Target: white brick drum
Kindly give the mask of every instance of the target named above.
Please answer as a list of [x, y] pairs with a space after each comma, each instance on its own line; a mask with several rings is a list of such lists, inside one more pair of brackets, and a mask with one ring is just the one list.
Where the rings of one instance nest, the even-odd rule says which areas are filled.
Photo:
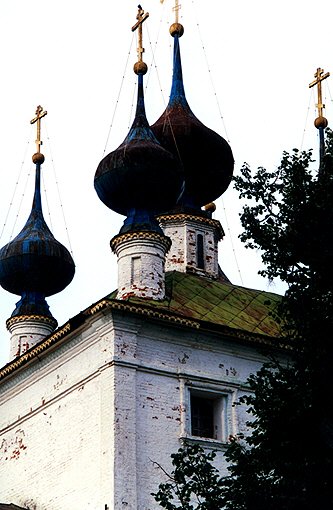
[[131, 296], [154, 299], [158, 300], [165, 298], [165, 255], [170, 246], [170, 240], [163, 235], [152, 232], [135, 232], [116, 236], [111, 242], [111, 248], [117, 254], [118, 272], [118, 288], [117, 299], [126, 299]]
[[[198, 216], [194, 216], [186, 214], [176, 214], [174, 215], [161, 216], [158, 218], [162, 229], [166, 236], [170, 237], [172, 244], [166, 260], [166, 271], [176, 271], [192, 273], [216, 279], [218, 276], [218, 242], [223, 236], [223, 231], [219, 221]], [[202, 266], [198, 265], [198, 236], [202, 236]]]
[[57, 324], [55, 320], [49, 319], [46, 317], [28, 316], [26, 317], [22, 317], [12, 318], [7, 321], [7, 327], [11, 334], [10, 345], [10, 358], [11, 360], [25, 353], [27, 350], [35, 345], [52, 332]]

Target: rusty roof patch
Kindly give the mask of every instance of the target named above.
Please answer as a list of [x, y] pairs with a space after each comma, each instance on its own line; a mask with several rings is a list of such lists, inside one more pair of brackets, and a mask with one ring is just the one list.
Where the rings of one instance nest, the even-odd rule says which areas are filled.
[[[246, 288], [216, 281], [190, 274], [173, 271], [166, 274], [166, 299], [162, 301], [144, 300], [146, 306], [179, 314], [183, 316], [217, 325], [226, 326], [238, 329], [244, 332], [254, 333], [272, 337], [281, 337], [281, 330], [279, 322], [274, 319], [274, 310], [281, 299], [279, 295], [269, 292]], [[143, 303], [142, 299], [131, 297], [129, 301], [135, 303]]]

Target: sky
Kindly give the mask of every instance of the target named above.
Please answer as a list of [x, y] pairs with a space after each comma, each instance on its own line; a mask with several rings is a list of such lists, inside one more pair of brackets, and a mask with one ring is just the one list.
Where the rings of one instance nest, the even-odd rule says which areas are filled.
[[[48, 113], [42, 122], [42, 151], [46, 157], [43, 167], [43, 206], [45, 218], [56, 238], [71, 249], [76, 266], [76, 274], [72, 283], [61, 293], [48, 299], [51, 311], [60, 324], [117, 288], [117, 261], [109, 246], [110, 239], [118, 233], [124, 218], [111, 211], [99, 201], [92, 184], [99, 161], [123, 141], [133, 119], [137, 80], [133, 72], [137, 43], [130, 29], [136, 22], [137, 2], [130, 0], [56, 0], [0, 0], [0, 52], [1, 68], [0, 123], [0, 246], [4, 245], [23, 228], [31, 207], [35, 169], [30, 159], [35, 150], [36, 130], [29, 124], [39, 103]], [[318, 66], [332, 74], [323, 84], [323, 96], [329, 125], [333, 125], [332, 81], [333, 77], [331, 22], [333, 13], [332, 0], [282, 0], [273, 3], [261, 0], [229, 2], [222, 0], [180, 0], [180, 21], [186, 30], [181, 40], [184, 83], [188, 101], [195, 115], [206, 125], [228, 140], [233, 150], [236, 176], [245, 161], [255, 170], [259, 165], [272, 170], [279, 164], [283, 150], [314, 148], [315, 157], [318, 152], [318, 133], [312, 124], [316, 116], [316, 91], [308, 87]], [[168, 29], [174, 18], [174, 0], [144, 0], [141, 5], [150, 14], [143, 31], [144, 60], [150, 68], [144, 83], [147, 116], [150, 123], [154, 123], [164, 110], [169, 94], [172, 72], [172, 41]], [[243, 205], [232, 186], [217, 200], [215, 218], [221, 221], [226, 235], [220, 244], [219, 263], [231, 282], [249, 287], [280, 293], [286, 288], [279, 282], [269, 283], [257, 274], [262, 266], [260, 253], [245, 250], [238, 238], [241, 231], [239, 216]], [[0, 366], [8, 362], [9, 338], [5, 325], [20, 298], [0, 288]]]

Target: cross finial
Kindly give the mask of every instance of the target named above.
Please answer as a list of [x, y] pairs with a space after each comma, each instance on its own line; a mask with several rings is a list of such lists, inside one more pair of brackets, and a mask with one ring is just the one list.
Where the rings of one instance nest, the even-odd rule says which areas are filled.
[[30, 125], [31, 124], [37, 123], [37, 128], [36, 147], [36, 153], [39, 154], [40, 152], [40, 148], [42, 144], [41, 137], [41, 120], [46, 114], [47, 116], [47, 111], [44, 111], [42, 106], [38, 105], [36, 111], [36, 116], [30, 121]]
[[313, 87], [313, 86], [317, 85], [318, 99], [317, 107], [318, 111], [318, 116], [319, 118], [323, 117], [323, 108], [325, 108], [325, 106], [322, 102], [322, 91], [321, 82], [325, 79], [330, 76], [330, 73], [328, 72], [324, 74], [324, 70], [320, 68], [317, 68], [317, 70], [315, 74], [314, 73], [315, 80], [313, 81], [309, 84], [309, 88]]
[[180, 3], [179, 5], [179, 0], [175, 0], [175, 4], [173, 8], [173, 10], [175, 13], [175, 23], [179, 23], [179, 11], [181, 7]]
[[132, 32], [133, 32], [138, 29], [138, 50], [137, 48], [138, 56], [138, 62], [141, 63], [142, 61], [142, 55], [144, 52], [143, 44], [142, 39], [142, 25], [145, 20], [149, 17], [149, 12], [145, 13], [140, 4], [138, 6], [138, 13], [136, 17], [137, 21], [136, 23], [132, 28]]
[[[181, 7], [180, 3], [179, 5], [179, 0], [175, 0], [175, 4], [172, 10], [175, 12], [175, 23], [179, 23], [179, 11]], [[164, 0], [160, 0], [160, 3], [164, 4]]]
[[325, 79], [330, 76], [330, 73], [324, 73], [324, 69], [318, 68], [314, 76], [316, 79], [309, 84], [309, 89], [317, 84], [318, 98], [317, 108], [318, 110], [318, 116], [314, 122], [315, 126], [319, 131], [319, 175], [321, 174], [323, 167], [323, 160], [325, 152], [325, 148], [324, 131], [328, 124], [327, 119], [323, 115], [323, 109], [325, 106], [322, 101], [322, 91], [321, 82]]

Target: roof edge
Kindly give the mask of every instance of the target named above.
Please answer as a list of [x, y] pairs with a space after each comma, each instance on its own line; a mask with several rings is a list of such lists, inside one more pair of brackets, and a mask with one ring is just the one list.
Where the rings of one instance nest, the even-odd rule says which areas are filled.
[[135, 315], [139, 315], [162, 321], [166, 321], [176, 326], [183, 326], [197, 330], [199, 329], [214, 333], [222, 333], [230, 338], [235, 338], [242, 342], [251, 343], [255, 343], [262, 346], [277, 348], [282, 348], [282, 344], [279, 340], [279, 337], [274, 337], [275, 343], [271, 337], [257, 333], [245, 332], [236, 328], [223, 325], [213, 325], [207, 321], [196, 319], [189, 319], [172, 312], [164, 312], [153, 310], [147, 304], [134, 304], [112, 298], [104, 297], [75, 316], [67, 321], [66, 323], [22, 355], [6, 364], [0, 371], [0, 381], [28, 363], [52, 346], [70, 334], [74, 332], [85, 323], [87, 319], [107, 309], [127, 312]]

